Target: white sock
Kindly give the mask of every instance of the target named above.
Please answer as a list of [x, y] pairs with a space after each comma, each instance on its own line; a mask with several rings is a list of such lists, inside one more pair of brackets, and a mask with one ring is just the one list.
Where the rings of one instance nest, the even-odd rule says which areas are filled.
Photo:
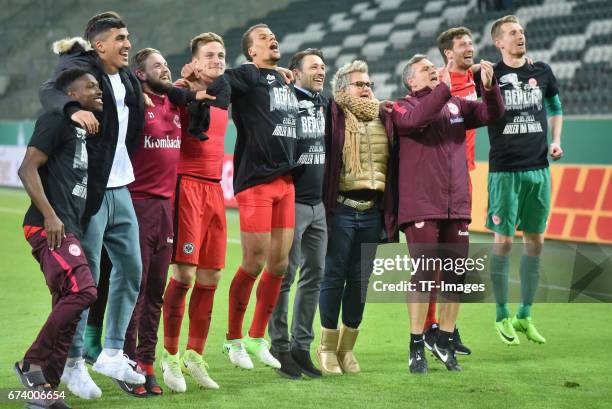
[[111, 357], [113, 357], [119, 353], [120, 349], [118, 349], [104, 348], [103, 351], [105, 351], [105, 354]]

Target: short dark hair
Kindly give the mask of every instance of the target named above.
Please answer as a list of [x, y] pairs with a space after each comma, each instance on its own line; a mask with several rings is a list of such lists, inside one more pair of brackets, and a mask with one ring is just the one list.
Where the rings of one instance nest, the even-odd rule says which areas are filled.
[[151, 48], [145, 48], [140, 50], [132, 57], [130, 67], [131, 65], [132, 70], [137, 71], [135, 70], [144, 71], [145, 69], [145, 63], [149, 56], [156, 53], [161, 55], [161, 52], [155, 49]]
[[55, 88], [60, 90], [65, 93], [71, 90], [72, 84], [78, 79], [85, 75], [90, 73], [89, 71], [78, 68], [74, 68], [63, 71], [55, 81]]
[[302, 70], [302, 67], [304, 58], [309, 55], [314, 55], [320, 57], [325, 65], [325, 60], [323, 54], [321, 50], [317, 48], [308, 48], [298, 52], [293, 55], [290, 60], [288, 68], [291, 70], [296, 69]]
[[453, 49], [454, 39], [462, 36], [467, 35], [472, 39], [472, 31], [465, 27], [461, 26], [448, 29], [440, 34], [437, 39], [438, 48], [443, 58], [445, 63], [447, 62], [446, 57], [444, 51]]
[[107, 11], [93, 16], [87, 23], [84, 36], [86, 40], [92, 45], [99, 34], [104, 33], [114, 28], [125, 28], [126, 26], [119, 14], [113, 11]]
[[250, 36], [252, 31], [258, 28], [269, 28], [267, 24], [262, 23], [258, 23], [250, 27], [246, 30], [242, 36], [241, 41], [241, 45], [243, 54], [248, 61], [253, 61], [248, 52], [249, 48], [252, 46], [253, 42]]

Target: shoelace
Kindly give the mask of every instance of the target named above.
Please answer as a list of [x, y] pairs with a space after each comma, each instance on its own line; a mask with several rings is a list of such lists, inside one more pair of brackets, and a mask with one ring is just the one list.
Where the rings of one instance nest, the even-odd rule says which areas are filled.
[[190, 362], [195, 364], [202, 370], [206, 373], [208, 372], [206, 371], [209, 367], [208, 363], [200, 356], [195, 360], [189, 361]]
[[207, 370], [209, 367], [208, 363], [206, 361], [202, 360], [199, 362], [197, 362], [197, 368], [201, 371], [202, 375], [207, 376], [208, 378], [208, 374]]
[[232, 343], [232, 348], [241, 358], [248, 357], [248, 354], [242, 342], [234, 342], [236, 343]]
[[120, 358], [123, 364], [123, 373], [126, 374], [132, 372], [136, 373], [135, 369], [137, 365], [137, 363], [129, 358], [126, 353], [121, 353]]
[[130, 359], [129, 358], [127, 354], [123, 353], [122, 356], [124, 361], [134, 370], [135, 367], [136, 369], [137, 364], [136, 362]]
[[168, 367], [173, 376], [177, 377], [177, 376], [181, 374], [180, 363], [179, 361], [171, 360], [167, 360], [166, 362], [168, 365]]

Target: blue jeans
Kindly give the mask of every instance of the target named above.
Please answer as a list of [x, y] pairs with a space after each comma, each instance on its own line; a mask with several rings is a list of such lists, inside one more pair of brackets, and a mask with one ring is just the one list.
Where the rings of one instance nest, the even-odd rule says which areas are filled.
[[338, 204], [333, 210], [329, 226], [327, 254], [325, 260], [325, 270], [322, 282], [319, 302], [321, 323], [324, 328], [337, 330], [340, 311], [342, 305], [342, 321], [344, 325], [353, 328], [358, 328], [362, 320], [368, 283], [371, 274], [375, 251], [370, 254], [362, 254], [361, 243], [379, 243], [382, 226], [382, 213], [377, 207], [364, 211], [359, 211], [342, 204]]
[[[139, 241], [139, 228], [131, 197], [127, 187], [106, 190], [100, 209], [91, 219], [81, 241], [85, 253], [96, 285], [99, 281], [102, 246], [106, 248], [113, 265], [111, 274], [107, 305], [104, 348], [123, 349], [126, 332], [139, 294], [142, 270], [142, 265]], [[68, 357], [81, 357], [83, 352], [84, 334], [89, 309], [81, 313], [81, 320], [77, 327], [69, 353]]]

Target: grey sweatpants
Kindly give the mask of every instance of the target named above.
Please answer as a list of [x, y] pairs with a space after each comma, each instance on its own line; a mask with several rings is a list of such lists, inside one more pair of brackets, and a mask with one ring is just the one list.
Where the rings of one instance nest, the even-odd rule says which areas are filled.
[[[110, 278], [110, 283], [106, 313], [104, 348], [122, 349], [124, 344], [125, 336], [139, 292], [142, 270], [142, 265], [139, 241], [139, 228], [131, 197], [127, 187], [106, 189], [102, 204], [98, 212], [92, 217], [82, 238], [81, 243], [87, 257], [94, 280], [97, 286], [99, 280], [102, 245], [106, 248], [113, 265]], [[82, 313], [69, 353], [69, 357], [81, 357], [83, 352], [84, 332], [87, 321], [88, 309]]]
[[[294, 240], [290, 251], [288, 268], [283, 281], [276, 307], [269, 322], [268, 329], [273, 348], [279, 351], [289, 351], [291, 347], [308, 351], [314, 337], [312, 326], [318, 304], [320, 284], [323, 275], [326, 249], [327, 245], [327, 230], [324, 204], [320, 203], [314, 206], [295, 203], [295, 219]], [[298, 284], [294, 301], [290, 340], [288, 330], [288, 309], [290, 289], [299, 268], [300, 272]]]

